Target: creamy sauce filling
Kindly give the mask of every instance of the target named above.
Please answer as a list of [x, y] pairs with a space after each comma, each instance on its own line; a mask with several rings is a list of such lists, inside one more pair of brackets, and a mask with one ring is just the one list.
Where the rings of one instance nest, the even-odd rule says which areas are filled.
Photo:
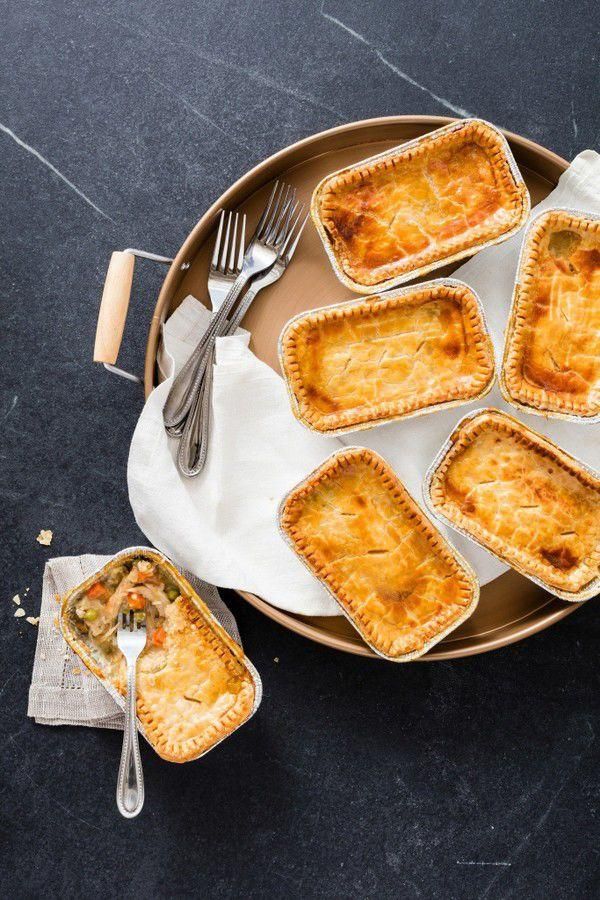
[[74, 618], [76, 626], [83, 636], [109, 656], [117, 653], [116, 634], [119, 613], [133, 610], [135, 615], [146, 619], [149, 634], [148, 649], [153, 650], [146, 663], [153, 670], [160, 668], [166, 631], [164, 627], [171, 604], [179, 598], [180, 592], [176, 584], [158, 570], [157, 566], [145, 559], [138, 559], [116, 567], [90, 586], [77, 600], [74, 607]]

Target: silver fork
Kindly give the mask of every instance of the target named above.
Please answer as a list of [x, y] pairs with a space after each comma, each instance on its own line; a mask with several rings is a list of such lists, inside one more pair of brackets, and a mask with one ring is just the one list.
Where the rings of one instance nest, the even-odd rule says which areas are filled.
[[241, 292], [250, 279], [271, 267], [275, 261], [288, 231], [290, 221], [296, 210], [295, 188], [276, 182], [244, 255], [241, 269], [221, 306], [211, 320], [210, 324], [191, 357], [174, 380], [163, 410], [163, 420], [168, 433], [179, 437], [185, 419], [193, 404], [205, 370], [205, 349], [231, 312]]
[[[207, 285], [213, 314], [220, 309], [242, 268], [244, 255], [246, 222], [246, 214], [243, 215], [239, 243], [237, 237], [239, 213], [227, 213], [224, 209], [220, 215], [216, 241], [210, 266]], [[222, 241], [223, 228], [227, 216], [224, 236]], [[233, 220], [233, 227], [230, 240], [230, 231]]]
[[125, 711], [125, 724], [122, 751], [118, 777], [116, 798], [119, 810], [124, 817], [133, 818], [141, 811], [144, 801], [144, 785], [138, 739], [136, 712], [136, 666], [138, 657], [146, 645], [146, 624], [145, 615], [135, 614], [132, 609], [120, 613], [116, 635], [117, 645], [127, 660], [127, 689]]
[[[177, 462], [180, 472], [187, 477], [194, 477], [201, 472], [205, 464], [208, 448], [214, 352], [214, 339], [208, 351], [205, 372], [195, 403], [187, 418], [179, 448]], [[226, 323], [218, 336], [224, 336], [233, 334], [245, 315], [256, 296], [260, 291], [279, 280], [292, 260], [308, 218], [307, 215], [299, 225], [304, 209], [302, 205], [289, 230], [276, 260], [272, 267], [252, 282], [248, 290], [232, 316]]]
[[[167, 418], [185, 396], [187, 382], [192, 378], [209, 338], [215, 317], [226, 300], [231, 289], [242, 269], [245, 245], [246, 215], [243, 215], [239, 244], [237, 238], [238, 218], [239, 214], [230, 212], [223, 210], [220, 215], [218, 229], [211, 261], [207, 285], [213, 313], [213, 319], [173, 383], [164, 408], [163, 415], [167, 432], [172, 437], [181, 436], [185, 423], [185, 415], [177, 424], [167, 425]], [[233, 231], [230, 230], [233, 218]]]

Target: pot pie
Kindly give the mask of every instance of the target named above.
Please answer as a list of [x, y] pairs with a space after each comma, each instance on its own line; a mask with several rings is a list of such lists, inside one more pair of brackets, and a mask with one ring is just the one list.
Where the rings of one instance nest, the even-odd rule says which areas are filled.
[[501, 381], [502, 393], [508, 401], [531, 412], [591, 421], [600, 415], [600, 218], [553, 208], [537, 217], [528, 230], [524, 242], [507, 335]]
[[483, 121], [472, 119], [459, 121], [395, 148], [357, 163], [326, 177], [315, 189], [311, 207], [313, 219], [338, 277], [348, 287], [360, 293], [373, 293], [393, 287], [511, 236], [525, 223], [530, 207], [529, 194], [504, 137], [495, 127]]
[[61, 612], [61, 629], [66, 640], [90, 671], [98, 677], [121, 706], [126, 692], [126, 662], [116, 643], [117, 618], [120, 611], [129, 608], [146, 617], [148, 635], [147, 644], [137, 663], [137, 717], [144, 736], [162, 758], [175, 762], [185, 762], [203, 755], [250, 718], [260, 702], [260, 680], [240, 647], [219, 624], [189, 583], [163, 556], [151, 550], [137, 549], [119, 555], [63, 598]]
[[477, 296], [466, 284], [449, 279], [444, 281], [435, 281], [388, 294], [335, 305], [299, 315], [284, 328], [280, 343], [280, 358], [295, 416], [312, 430], [334, 434], [405, 418], [470, 401], [483, 396], [491, 389], [494, 376], [494, 354]]
[[494, 409], [486, 409], [467, 417], [458, 425], [428, 477], [426, 488], [428, 504], [436, 515], [489, 550], [506, 563], [563, 599], [575, 601], [585, 599], [600, 591], [600, 478], [549, 440], [504, 413]]
[[380, 456], [366, 448], [347, 448], [335, 453], [285, 498], [280, 509], [280, 523], [284, 536], [301, 559], [330, 592], [368, 645], [378, 654], [392, 661], [401, 662], [419, 657], [471, 615], [477, 604], [479, 595], [478, 583], [469, 566], [446, 541], [412, 498], [392, 470]]

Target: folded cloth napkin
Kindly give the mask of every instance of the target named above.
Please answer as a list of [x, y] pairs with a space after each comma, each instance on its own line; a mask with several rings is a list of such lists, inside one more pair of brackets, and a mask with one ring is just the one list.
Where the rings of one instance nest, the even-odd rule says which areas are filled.
[[[37, 723], [53, 725], [83, 725], [94, 727], [123, 729], [124, 714], [97, 678], [92, 675], [64, 641], [58, 624], [59, 604], [56, 599], [81, 582], [112, 558], [110, 556], [84, 555], [77, 557], [54, 558], [47, 562], [44, 573], [38, 636], [28, 706], [28, 716], [33, 717]], [[223, 602], [214, 586], [206, 584], [187, 572], [183, 573], [230, 636], [240, 644], [240, 639], [235, 619]]]
[[[276, 522], [277, 507], [282, 497], [329, 454], [343, 445], [360, 444], [378, 451], [388, 460], [418, 502], [422, 502], [422, 482], [426, 470], [458, 420], [472, 409], [490, 405], [505, 409], [595, 468], [600, 468], [598, 426], [567, 423], [518, 412], [504, 402], [497, 387], [482, 401], [335, 439], [311, 433], [293, 419], [282, 378], [253, 355], [249, 348], [249, 336], [243, 332], [217, 341], [208, 459], [204, 470], [196, 479], [181, 479], [174, 463], [177, 444], [166, 436], [162, 423], [162, 410], [174, 372], [179, 370], [206, 326], [209, 315], [204, 306], [189, 296], [165, 324], [159, 363], [165, 381], [152, 392], [135, 429], [129, 457], [128, 480], [130, 501], [138, 524], [154, 545], [202, 578], [221, 586], [254, 592], [280, 608], [307, 615], [331, 615], [339, 613], [334, 601], [296, 558], [279, 533]], [[479, 293], [500, 362], [523, 231], [505, 243], [480, 252], [453, 274]], [[557, 187], [533, 212], [556, 205], [600, 214], [600, 155], [588, 150], [579, 155], [560, 179]], [[473, 565], [483, 585], [508, 568], [460, 535], [447, 531], [451, 540]]]

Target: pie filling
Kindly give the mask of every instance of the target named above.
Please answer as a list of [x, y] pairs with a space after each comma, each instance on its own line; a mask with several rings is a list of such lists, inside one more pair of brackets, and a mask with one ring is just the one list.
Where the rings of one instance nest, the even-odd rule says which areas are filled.
[[522, 573], [536, 578], [549, 588], [575, 595], [593, 585], [600, 573], [600, 479], [550, 441], [505, 414], [495, 410], [485, 410], [460, 425], [451, 437], [451, 446], [433, 473], [430, 484], [430, 501], [435, 511]]
[[62, 614], [62, 627], [68, 642], [92, 671], [124, 695], [126, 687], [126, 664], [116, 642], [117, 620], [120, 611], [134, 610], [134, 616], [146, 618], [147, 644], [137, 662], [137, 713], [147, 738], [159, 755], [178, 763], [196, 758], [225, 737], [249, 717], [254, 709], [255, 686], [241, 649], [211, 618], [206, 607], [187, 582], [157, 555], [146, 552], [133, 554], [107, 564], [99, 575], [65, 598]]
[[280, 512], [281, 527], [294, 550], [329, 590], [367, 643], [379, 654], [396, 661], [407, 660], [421, 655], [471, 614], [478, 601], [478, 585], [475, 577], [413, 500], [389, 466], [374, 452], [360, 447], [338, 451], [285, 499]]
[[481, 396], [491, 387], [494, 375], [493, 349], [483, 321], [476, 296], [465, 284], [446, 282], [431, 282], [389, 296], [369, 298], [311, 312], [296, 318], [283, 331], [281, 345], [281, 359], [295, 414], [302, 422], [319, 431], [329, 432], [393, 420], [438, 408], [442, 405], [466, 402]]
[[583, 417], [594, 417], [600, 415], [600, 220], [573, 214], [563, 210], [550, 210], [534, 221], [526, 236], [506, 344], [503, 375], [503, 390], [508, 400], [536, 410]]
[[332, 254], [341, 279], [358, 290], [396, 279], [395, 284], [425, 267], [429, 269], [473, 252], [485, 244], [506, 238], [523, 224], [529, 209], [529, 197], [526, 186], [511, 164], [510, 151], [500, 132], [487, 123], [477, 120], [466, 120], [435, 131], [414, 143], [363, 161], [328, 177], [317, 187], [313, 200], [313, 216], [322, 238]]

